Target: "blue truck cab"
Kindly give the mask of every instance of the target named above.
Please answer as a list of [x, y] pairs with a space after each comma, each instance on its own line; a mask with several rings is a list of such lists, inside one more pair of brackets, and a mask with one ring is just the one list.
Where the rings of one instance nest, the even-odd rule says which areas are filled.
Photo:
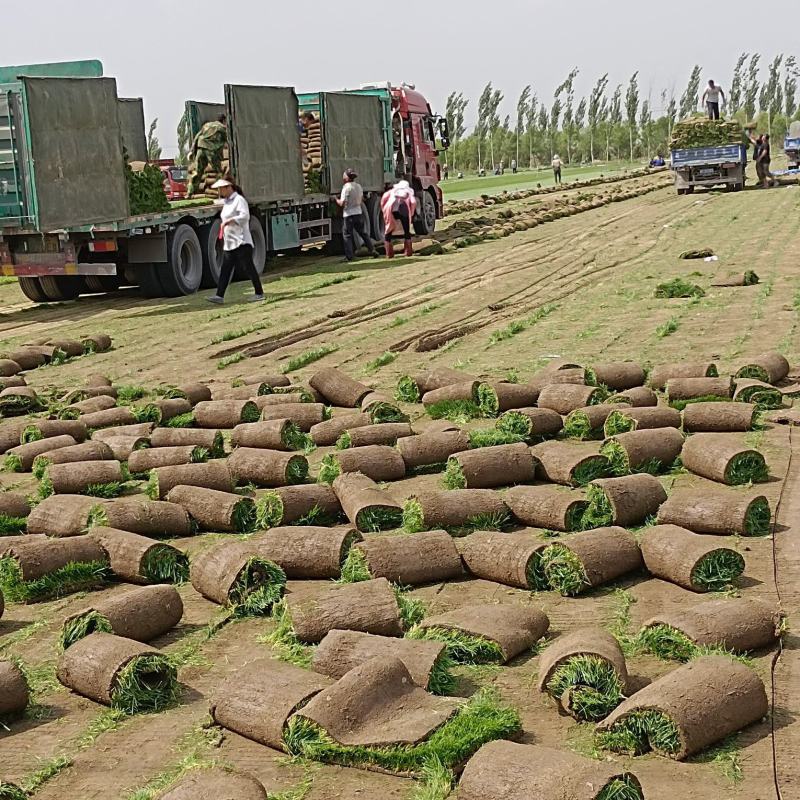
[[747, 154], [747, 150], [745, 144], [731, 144], [722, 146], [678, 149], [671, 151], [671, 168], [675, 177], [675, 184], [678, 194], [685, 194], [693, 192], [695, 186], [710, 186], [725, 185], [731, 192], [743, 189]]

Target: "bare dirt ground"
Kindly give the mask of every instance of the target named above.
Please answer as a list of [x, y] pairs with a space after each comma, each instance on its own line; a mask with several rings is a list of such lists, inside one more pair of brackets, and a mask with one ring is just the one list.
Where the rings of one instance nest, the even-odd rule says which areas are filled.
[[[0, 287], [0, 349], [44, 336], [107, 332], [114, 337], [114, 350], [32, 372], [30, 383], [39, 386], [76, 386], [88, 373], [105, 372], [118, 384], [154, 385], [197, 379], [229, 382], [241, 374], [281, 370], [289, 360], [318, 347], [334, 348], [328, 355], [290, 374], [303, 382], [319, 367], [336, 365], [376, 387], [391, 391], [399, 376], [428, 365], [454, 366], [474, 373], [525, 380], [554, 355], [584, 363], [628, 359], [650, 364], [675, 360], [714, 360], [725, 373], [746, 357], [776, 347], [795, 365], [800, 355], [800, 189], [677, 196], [671, 187], [613, 204], [443, 256], [343, 264], [314, 255], [279, 260], [265, 287], [270, 303], [256, 307], [242, 302], [250, 287], [235, 284], [223, 309], [208, 306], [202, 296], [146, 301], [133, 292], [33, 308], [13, 285]], [[230, 733], [207, 727], [209, 697], [221, 680], [246, 662], [270, 652], [260, 638], [273, 627], [269, 620], [250, 619], [226, 625], [209, 639], [206, 627], [221, 611], [185, 584], [180, 591], [187, 610], [180, 627], [153, 645], [184, 654], [181, 703], [159, 714], [123, 718], [62, 688], [54, 679], [57, 634], [64, 616], [86, 603], [82, 595], [38, 605], [8, 607], [0, 623], [0, 655], [20, 657], [35, 676], [33, 714], [0, 734], [0, 775], [29, 787], [33, 798], [89, 800], [150, 797], [188, 766], [216, 760], [254, 774], [274, 796], [287, 800], [349, 798], [410, 798], [415, 787], [412, 780], [349, 769], [301, 763]], [[777, 513], [774, 536], [735, 542], [748, 562], [740, 592], [781, 602], [791, 626], [780, 651], [757, 653], [753, 662], [773, 702], [770, 716], [707, 755], [681, 763], [651, 756], [623, 760], [640, 778], [648, 800], [786, 800], [800, 796], [800, 655], [798, 635], [792, 632], [800, 598], [800, 437], [788, 428], [773, 427], [755, 436], [770, 465], [772, 480], [764, 489]], [[581, 625], [599, 623], [615, 631], [635, 632], [643, 620], [669, 605], [696, 601], [697, 596], [658, 580], [639, 576], [578, 598], [526, 592], [474, 579], [414, 590], [433, 614], [474, 601], [532, 603], [550, 615], [552, 637]], [[521, 739], [592, 755], [591, 726], [577, 724], [536, 691], [537, 657], [529, 654], [502, 668], [460, 668], [457, 693], [465, 696], [488, 684], [519, 710], [525, 726]], [[682, 274], [707, 288], [714, 273], [755, 269], [762, 282], [749, 288], [711, 289], [697, 300], [654, 299], [654, 285]], [[649, 656], [631, 656], [628, 669], [642, 685], [676, 666]], [[429, 353], [414, 350], [425, 333], [457, 329], [468, 322], [472, 331]], [[441, 476], [429, 475], [391, 484], [391, 492], [401, 499], [422, 485], [437, 486]], [[679, 261], [680, 251], [712, 246], [719, 262]], [[263, 356], [234, 359], [290, 334], [296, 340]], [[34, 487], [30, 479], [3, 472], [2, 486]], [[180, 542], [191, 552], [208, 544], [216, 534]], [[701, 480], [680, 474], [666, 478], [667, 486]]]

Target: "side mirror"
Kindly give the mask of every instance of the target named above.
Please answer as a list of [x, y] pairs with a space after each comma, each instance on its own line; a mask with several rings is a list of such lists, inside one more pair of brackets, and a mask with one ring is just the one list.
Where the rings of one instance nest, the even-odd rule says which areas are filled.
[[439, 137], [441, 143], [442, 149], [447, 150], [450, 145], [450, 139], [448, 121], [444, 116], [437, 119], [437, 125]]

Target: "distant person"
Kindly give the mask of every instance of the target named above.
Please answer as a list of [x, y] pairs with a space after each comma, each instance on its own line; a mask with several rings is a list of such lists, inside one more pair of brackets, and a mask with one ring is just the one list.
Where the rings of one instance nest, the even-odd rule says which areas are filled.
[[259, 276], [253, 260], [253, 240], [250, 228], [250, 212], [248, 203], [238, 186], [231, 180], [229, 175], [215, 182], [211, 188], [218, 190], [222, 199], [220, 237], [223, 243], [223, 254], [220, 275], [216, 294], [207, 298], [210, 303], [223, 304], [226, 291], [237, 267], [252, 280], [255, 294], [247, 301], [264, 301], [264, 295]]
[[665, 160], [661, 154], [657, 154], [650, 162], [650, 167], [660, 167], [665, 166]]
[[555, 154], [552, 160], [551, 165], [553, 170], [555, 183], [560, 185], [562, 182], [562, 162], [559, 155]]
[[701, 99], [701, 104], [705, 105], [709, 119], [720, 120], [720, 96], [725, 103], [725, 96], [721, 87], [715, 84], [714, 80], [710, 79]]
[[342, 176], [344, 184], [340, 196], [336, 201], [339, 206], [343, 211], [343, 236], [346, 262], [353, 261], [355, 256], [354, 233], [358, 233], [371, 256], [377, 257], [373, 243], [367, 231], [362, 207], [363, 197], [363, 189], [356, 181], [357, 175], [353, 169], [347, 169]]
[[763, 183], [763, 167], [759, 157], [763, 139], [761, 135], [756, 135], [751, 131], [747, 131], [747, 136], [753, 147], [753, 152], [752, 159], [754, 163], [756, 171], [757, 179], [759, 183]]
[[463, 179], [464, 177], [464, 173], [461, 171], [460, 170], [457, 174], [457, 179]]
[[443, 180], [447, 180], [449, 176], [449, 168], [448, 164], [445, 163], [443, 166], [443, 170], [442, 174]]
[[481, 177], [485, 177], [486, 174], [485, 169], [486, 168], [481, 167], [478, 172], [478, 176]]
[[512, 159], [510, 163], [512, 174], [517, 174], [517, 163], [516, 159]]
[[774, 177], [770, 170], [771, 153], [770, 136], [764, 133], [761, 138], [762, 140], [759, 151], [757, 163], [761, 163], [761, 170], [762, 188], [768, 188], [776, 183]]
[[394, 255], [393, 236], [401, 230], [404, 238], [404, 256], [413, 256], [411, 225], [416, 210], [417, 202], [415, 194], [407, 181], [402, 180], [385, 192], [381, 200], [381, 207], [385, 228], [385, 240], [384, 244], [386, 257], [392, 259]]

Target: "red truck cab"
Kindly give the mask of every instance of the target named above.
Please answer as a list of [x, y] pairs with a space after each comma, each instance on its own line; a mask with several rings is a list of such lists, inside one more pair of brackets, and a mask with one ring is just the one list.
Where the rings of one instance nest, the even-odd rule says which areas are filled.
[[176, 165], [173, 159], [159, 159], [153, 163], [159, 167], [162, 173], [164, 188], [168, 200], [172, 201], [185, 199], [187, 195], [188, 174], [187, 167]]

